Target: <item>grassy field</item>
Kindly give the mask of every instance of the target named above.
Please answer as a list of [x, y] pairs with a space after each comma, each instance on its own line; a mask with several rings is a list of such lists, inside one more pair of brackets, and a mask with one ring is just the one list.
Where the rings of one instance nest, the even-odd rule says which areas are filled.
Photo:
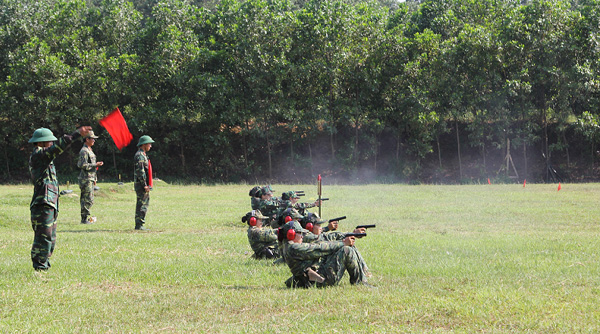
[[[411, 186], [405, 185], [323, 186], [324, 196], [331, 198], [323, 207], [324, 219], [344, 215], [349, 218], [339, 223], [343, 232], [358, 224], [374, 223], [378, 226], [356, 244], [374, 274], [370, 281], [376, 288], [352, 286], [345, 277], [341, 286], [325, 289], [289, 290], [283, 283], [290, 275], [288, 267], [251, 259], [245, 227], [239, 219], [250, 209], [249, 185], [177, 186], [159, 182], [152, 193], [147, 222], [148, 232], [133, 231], [135, 198], [132, 185], [101, 184], [92, 212], [99, 218], [95, 225], [79, 225], [79, 197], [62, 197], [59, 218], [57, 248], [52, 258], [52, 269], [42, 274], [31, 268], [30, 251], [33, 234], [29, 220], [30, 185], [0, 186], [0, 333], [75, 333], [86, 332], [115, 333], [283, 333], [330, 332], [337, 333], [506, 332], [523, 333], [600, 332], [599, 294], [600, 290], [600, 184], [563, 184], [560, 192], [555, 185], [533, 185]], [[273, 185], [279, 194], [285, 190], [306, 190], [308, 199], [314, 199], [316, 185]]]

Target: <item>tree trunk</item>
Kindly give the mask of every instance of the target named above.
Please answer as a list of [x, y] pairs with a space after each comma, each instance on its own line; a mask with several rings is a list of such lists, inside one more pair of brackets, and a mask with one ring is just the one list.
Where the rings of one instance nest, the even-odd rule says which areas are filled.
[[400, 135], [399, 133], [397, 136], [396, 154], [396, 164], [399, 165], [400, 161], [399, 162], [400, 148], [400, 144], [401, 140]]
[[358, 154], [359, 136], [359, 132], [358, 119], [355, 123], [355, 138], [353, 152], [353, 159], [355, 162], [355, 166], [358, 166], [358, 161], [359, 159]]
[[291, 138], [290, 142], [290, 160], [291, 166], [294, 166], [294, 146], [293, 135], [289, 137]]
[[184, 149], [185, 146], [182, 142], [181, 144], [180, 151], [180, 155], [182, 167], [183, 173], [185, 175], [187, 175], [186, 162], [185, 158]]
[[334, 141], [334, 137], [333, 130], [331, 130], [330, 133], [330, 143], [331, 149], [332, 161], [336, 160], [335, 159], [335, 152]]
[[[248, 139], [246, 133], [244, 133], [243, 136], [244, 153], [244, 157], [245, 167], [247, 168], [249, 167], [248, 160]], [[249, 123], [247, 119], [246, 122], [246, 130], [249, 131]]]
[[[112, 151], [113, 165], [113, 167], [117, 176], [119, 176], [121, 175], [119, 174], [117, 169], [116, 158], [115, 150], [113, 147]], [[121, 181], [121, 178], [119, 177], [119, 181]]]
[[8, 180], [10, 180], [12, 179], [10, 171], [10, 166], [8, 156], [8, 146], [7, 144], [4, 148], [4, 156], [6, 164], [6, 169]]
[[441, 151], [441, 147], [439, 137], [439, 135], [436, 135], [436, 139], [438, 154], [438, 156], [439, 166], [441, 170], [443, 168], [442, 163]]
[[457, 140], [457, 148], [459, 167], [459, 181], [461, 181], [463, 177], [461, 155], [460, 142], [459, 129], [458, 125], [458, 121], [455, 117], [456, 138]]
[[269, 180], [272, 180], [272, 156], [270, 139], [267, 130], [267, 142], [268, 160], [268, 170]]
[[527, 151], [527, 147], [525, 141], [523, 143], [523, 148], [524, 166], [524, 177], [525, 181], [528, 175], [528, 166]]
[[376, 134], [375, 136], [375, 141], [373, 151], [374, 149], [374, 159], [373, 157], [374, 162], [373, 169], [376, 176], [377, 174], [377, 166], [378, 148], [378, 138]]
[[310, 167], [311, 171], [311, 175], [314, 175], [314, 163], [312, 153], [312, 147], [310, 142], [308, 143], [309, 155]]
[[[546, 113], [545, 106], [543, 109], [543, 113], [542, 118], [544, 126], [544, 149], [546, 157], [546, 166], [549, 166], [550, 162], [550, 157], [548, 143], [548, 129]], [[549, 170], [550, 169], [546, 168], [546, 181], [548, 181], [550, 176], [549, 174]]]
[[481, 148], [481, 153], [483, 161], [483, 169], [484, 175], [487, 175], [487, 166], [486, 159], [485, 148], [485, 144], [483, 144]]
[[591, 148], [592, 146], [591, 159], [591, 176], [593, 176], [594, 167], [595, 155], [595, 143], [592, 139]]
[[569, 147], [568, 142], [566, 136], [566, 131], [562, 131], [562, 134], [563, 140], [565, 144], [565, 148], [567, 160], [567, 170], [571, 169], [570, 168], [570, 155], [568, 145]]

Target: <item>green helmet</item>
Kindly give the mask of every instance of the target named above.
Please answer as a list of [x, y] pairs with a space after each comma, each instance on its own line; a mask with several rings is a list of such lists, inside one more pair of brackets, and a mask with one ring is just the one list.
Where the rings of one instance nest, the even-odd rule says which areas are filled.
[[154, 143], [153, 139], [149, 136], [147, 135], [143, 135], [142, 138], [141, 136], [137, 145], [138, 147], [145, 144]]
[[46, 128], [40, 128], [35, 130], [33, 134], [31, 139], [27, 142], [31, 143], [44, 142], [52, 141], [56, 141], [58, 139], [53, 135], [52, 131]]

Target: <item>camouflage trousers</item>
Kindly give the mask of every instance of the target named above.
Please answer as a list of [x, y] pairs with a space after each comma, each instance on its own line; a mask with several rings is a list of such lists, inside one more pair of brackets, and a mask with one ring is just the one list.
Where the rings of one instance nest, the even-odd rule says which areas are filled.
[[368, 269], [364, 260], [356, 248], [356, 247], [345, 246], [333, 254], [321, 260], [317, 272], [325, 278], [325, 282], [317, 286], [329, 286], [338, 284], [341, 280], [346, 270], [350, 277], [350, 283], [353, 284], [367, 283]]
[[137, 200], [136, 200], [135, 223], [135, 227], [142, 227], [145, 223], [145, 217], [148, 210], [149, 202], [149, 192], [145, 192], [143, 186], [138, 186], [136, 183], [135, 188]]
[[90, 210], [94, 203], [94, 181], [87, 179], [79, 179], [79, 185], [81, 192], [80, 200], [81, 212], [81, 222], [87, 221], [91, 214]]
[[50, 258], [54, 250], [56, 241], [56, 233], [57, 225], [56, 221], [58, 213], [57, 210], [47, 205], [36, 205], [31, 208], [31, 221], [34, 234], [33, 244], [31, 250], [31, 257], [33, 264], [33, 268], [37, 270], [47, 270], [50, 266], [49, 258]]
[[256, 259], [271, 259], [278, 258], [280, 257], [279, 248], [275, 247], [264, 247], [260, 249], [255, 251], [252, 257]]

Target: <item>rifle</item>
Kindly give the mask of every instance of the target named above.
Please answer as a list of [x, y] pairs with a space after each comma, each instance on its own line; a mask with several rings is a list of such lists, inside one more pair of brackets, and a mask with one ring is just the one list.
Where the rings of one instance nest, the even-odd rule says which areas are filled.
[[328, 222], [337, 221], [338, 221], [348, 218], [345, 216], [341, 216], [343, 217], [338, 217], [333, 219], [329, 219]]
[[368, 235], [365, 233], [347, 233], [346, 232], [345, 237], [356, 237], [360, 238], [365, 237]]
[[319, 201], [325, 201], [329, 200], [329, 198], [320, 198]]
[[303, 193], [297, 193], [295, 194], [299, 197], [305, 196], [305, 194]]
[[375, 228], [376, 226], [376, 224], [372, 224], [370, 225], [360, 225], [356, 226], [356, 229], [360, 228], [364, 228], [366, 229], [371, 228]]

